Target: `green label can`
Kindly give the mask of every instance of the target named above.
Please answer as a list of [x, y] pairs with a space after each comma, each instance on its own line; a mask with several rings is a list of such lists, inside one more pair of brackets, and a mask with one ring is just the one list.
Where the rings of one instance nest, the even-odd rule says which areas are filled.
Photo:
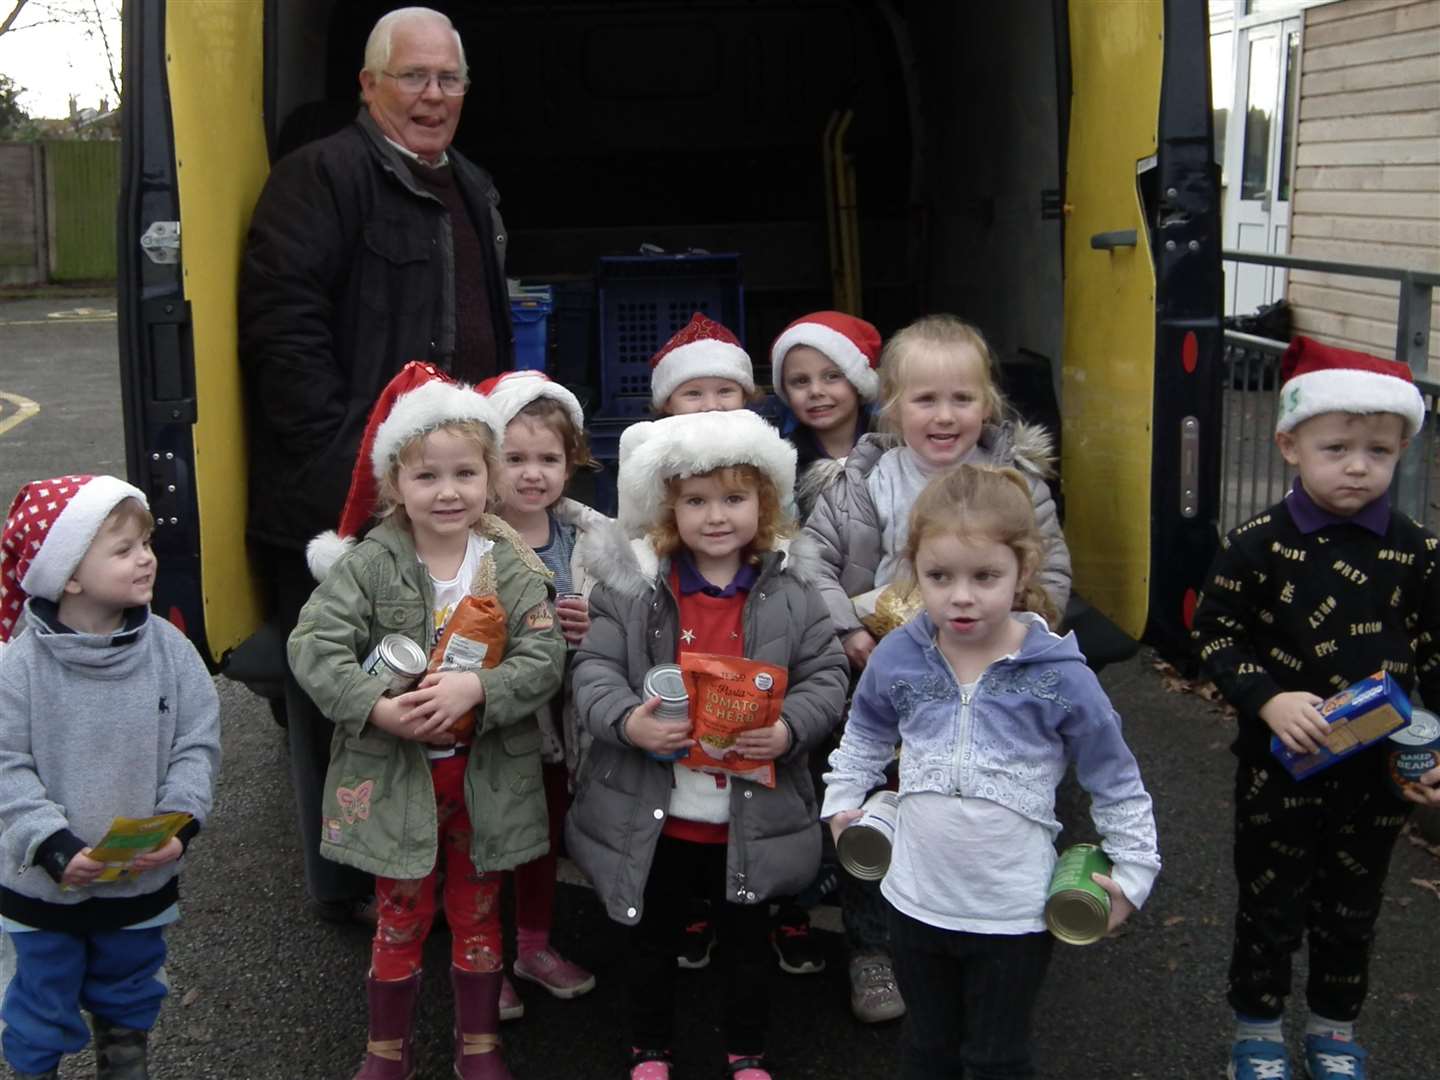
[[1113, 866], [1099, 846], [1087, 843], [1073, 845], [1061, 854], [1054, 868], [1044, 911], [1046, 924], [1051, 933], [1059, 940], [1074, 945], [1092, 944], [1106, 935], [1110, 911], [1110, 897], [1091, 877], [1094, 872], [1109, 876]]

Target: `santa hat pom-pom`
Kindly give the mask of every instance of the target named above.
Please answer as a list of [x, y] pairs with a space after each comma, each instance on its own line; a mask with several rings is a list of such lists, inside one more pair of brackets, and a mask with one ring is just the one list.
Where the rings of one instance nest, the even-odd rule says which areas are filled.
[[311, 539], [306, 546], [306, 560], [313, 577], [318, 581], [323, 581], [337, 561], [355, 546], [355, 540], [351, 538], [342, 538], [336, 530], [328, 530]]

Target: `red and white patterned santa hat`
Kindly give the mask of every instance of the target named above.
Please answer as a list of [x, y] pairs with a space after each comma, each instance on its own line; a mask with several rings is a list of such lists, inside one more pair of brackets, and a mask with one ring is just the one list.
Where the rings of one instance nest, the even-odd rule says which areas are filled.
[[750, 409], [671, 415], [654, 421], [632, 423], [621, 433], [617, 481], [620, 525], [631, 536], [641, 536], [658, 522], [668, 480], [706, 474], [727, 466], [752, 465], [768, 476], [775, 486], [781, 507], [790, 504], [794, 488], [797, 456], [795, 448], [778, 434], [774, 426]]
[[662, 409], [667, 399], [682, 384], [693, 379], [709, 377], [732, 380], [740, 384], [748, 395], [755, 390], [751, 360], [737, 338], [729, 329], [696, 311], [687, 325], [673, 335], [651, 359], [652, 404], [656, 410]]
[[369, 416], [352, 474], [352, 479], [337, 530], [328, 530], [312, 539], [306, 547], [307, 564], [317, 580], [323, 580], [330, 569], [354, 544], [375, 513], [379, 483], [401, 450], [415, 438], [432, 432], [451, 422], [477, 421], [486, 425], [498, 442], [497, 432], [503, 432], [486, 397], [470, 386], [457, 383], [432, 364], [411, 361], [405, 365], [380, 394]]
[[494, 377], [479, 384], [476, 389], [487, 396], [495, 415], [495, 420], [502, 439], [504, 431], [519, 412], [533, 402], [542, 398], [551, 398], [563, 406], [576, 432], [583, 432], [585, 428], [583, 410], [577, 397], [566, 387], [550, 379], [542, 372], [531, 370], [517, 370]]
[[111, 475], [70, 475], [26, 483], [14, 497], [0, 534], [0, 643], [9, 639], [28, 595], [57, 602], [108, 516], [123, 499], [134, 498], [148, 509], [148, 500], [141, 490]]
[[1325, 344], [1300, 335], [1292, 340], [1281, 359], [1281, 387], [1276, 432], [1288, 432], [1304, 421], [1326, 412], [1369, 413], [1395, 413], [1405, 420], [1405, 438], [1413, 437], [1424, 421], [1425, 405], [1407, 364]]
[[771, 348], [772, 376], [775, 392], [788, 406], [789, 400], [784, 388], [783, 369], [786, 355], [796, 346], [808, 346], [818, 351], [839, 367], [864, 402], [874, 402], [879, 390], [878, 366], [882, 343], [878, 330], [868, 321], [838, 311], [820, 311], [799, 318], [786, 327], [777, 338]]

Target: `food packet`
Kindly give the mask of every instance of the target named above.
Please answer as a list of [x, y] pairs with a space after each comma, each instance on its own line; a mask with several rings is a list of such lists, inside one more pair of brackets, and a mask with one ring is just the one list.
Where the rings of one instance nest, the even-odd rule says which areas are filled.
[[682, 653], [678, 660], [690, 700], [691, 734], [696, 743], [678, 763], [702, 772], [739, 777], [774, 788], [776, 780], [774, 762], [745, 759], [732, 748], [739, 734], [773, 725], [780, 718], [789, 675], [783, 667], [739, 657], [702, 653]]
[[865, 629], [878, 641], [891, 631], [906, 623], [923, 609], [923, 602], [915, 585], [907, 589], [893, 583], [851, 598], [852, 606]]
[[[490, 593], [485, 595], [467, 595], [457, 603], [446, 626], [431, 655], [427, 668], [428, 672], [495, 668], [503, 658], [508, 638], [506, 616], [497, 596]], [[460, 739], [468, 738], [476, 725], [473, 710], [452, 724], [451, 731]]]

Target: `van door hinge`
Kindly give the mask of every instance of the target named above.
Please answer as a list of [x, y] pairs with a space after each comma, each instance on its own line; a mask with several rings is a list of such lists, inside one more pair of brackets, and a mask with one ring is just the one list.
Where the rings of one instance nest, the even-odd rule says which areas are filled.
[[180, 223], [176, 221], [155, 221], [150, 224], [140, 238], [140, 245], [144, 253], [154, 264], [174, 264], [180, 261]]

